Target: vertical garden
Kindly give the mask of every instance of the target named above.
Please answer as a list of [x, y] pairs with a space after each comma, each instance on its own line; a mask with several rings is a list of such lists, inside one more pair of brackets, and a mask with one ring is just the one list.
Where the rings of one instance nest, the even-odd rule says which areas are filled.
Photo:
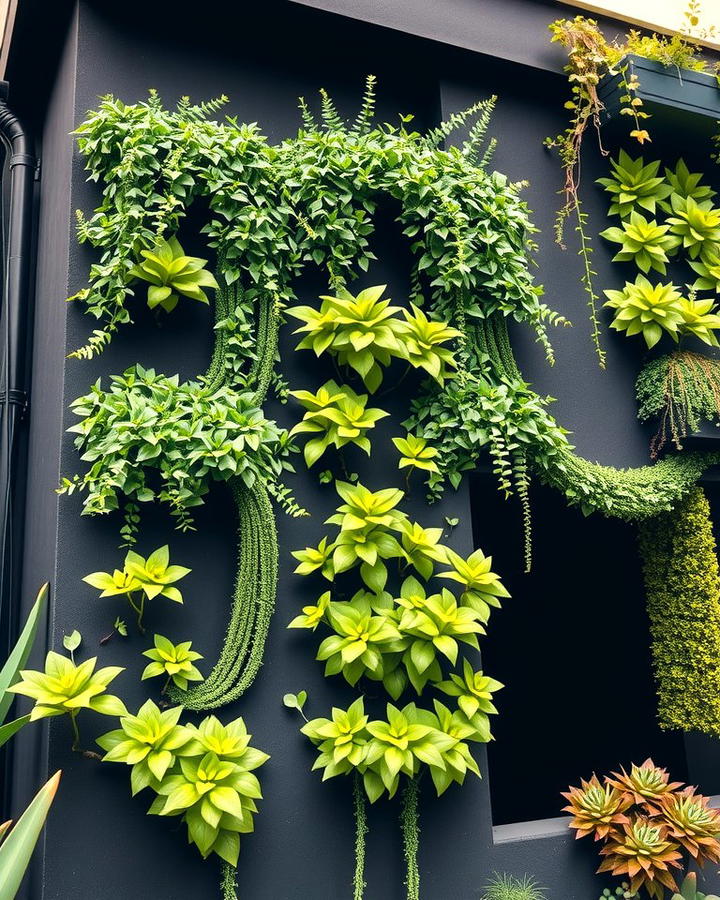
[[[556, 61], [533, 82], [528, 68], [284, 5], [248, 16], [263, 38], [240, 60], [228, 33], [201, 23], [195, 36], [151, 10], [139, 35], [130, 14], [83, 2], [70, 22], [42, 125], [44, 165], [37, 244], [37, 298], [24, 583], [38, 598], [0, 679], [0, 741], [13, 749], [15, 824], [0, 845], [0, 871], [13, 872], [6, 895], [35, 897], [158, 897], [539, 900], [596, 900], [600, 897], [712, 900], [720, 887], [720, 815], [715, 808], [720, 717], [720, 579], [713, 516], [720, 410], [720, 209], [717, 204], [716, 71], [694, 2], [676, 36], [622, 34], [583, 16], [543, 20], [532, 41]], [[374, 46], [373, 60], [342, 63], [355, 38]], [[271, 39], [274, 14], [282, 26], [277, 48]]]

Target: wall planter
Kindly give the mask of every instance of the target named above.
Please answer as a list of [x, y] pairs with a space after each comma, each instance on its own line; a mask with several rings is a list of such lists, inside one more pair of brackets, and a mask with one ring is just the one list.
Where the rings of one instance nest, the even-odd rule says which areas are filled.
[[672, 68], [632, 54], [625, 57], [617, 67], [619, 71], [626, 63], [628, 67], [624, 75], [619, 72], [614, 77], [604, 79], [598, 91], [598, 96], [605, 106], [607, 118], [618, 117], [621, 106], [620, 98], [624, 92], [624, 80], [628, 80], [635, 74], [640, 84], [635, 94], [647, 105], [654, 105], [716, 119], [720, 118], [720, 90], [717, 79], [712, 75], [687, 69]]

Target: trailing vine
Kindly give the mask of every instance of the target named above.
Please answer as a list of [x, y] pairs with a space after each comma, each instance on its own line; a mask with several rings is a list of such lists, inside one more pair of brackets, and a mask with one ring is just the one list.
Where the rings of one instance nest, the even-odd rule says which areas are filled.
[[638, 418], [642, 421], [659, 418], [659, 429], [650, 442], [651, 455], [654, 459], [661, 453], [668, 442], [672, 442], [677, 450], [683, 450], [683, 440], [691, 433], [698, 430], [703, 422], [717, 422], [720, 417], [720, 361], [689, 351], [678, 351], [650, 361], [638, 375], [636, 386], [638, 405]]

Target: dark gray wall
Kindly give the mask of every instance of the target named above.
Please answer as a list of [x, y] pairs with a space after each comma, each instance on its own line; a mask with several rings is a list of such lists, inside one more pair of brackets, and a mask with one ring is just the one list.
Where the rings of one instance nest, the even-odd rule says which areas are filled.
[[[59, 474], [77, 471], [78, 459], [64, 430], [74, 421], [66, 406], [99, 376], [118, 372], [137, 361], [186, 378], [205, 368], [211, 336], [207, 310], [182, 306], [159, 330], [142, 310], [102, 357], [90, 363], [64, 360], [67, 352], [84, 342], [93, 322], [63, 298], [83, 286], [92, 254], [74, 244], [72, 210], [96, 205], [97, 188], [86, 184], [68, 132], [105, 91], [134, 102], [155, 86], [169, 104], [185, 93], [198, 100], [224, 93], [231, 97], [230, 111], [244, 121], [257, 121], [273, 141], [294, 132], [298, 122], [294, 99], [325, 85], [348, 113], [355, 110], [367, 71], [380, 77], [380, 116], [415, 111], [420, 126], [492, 92], [502, 96], [493, 130], [501, 140], [495, 164], [514, 178], [531, 180], [527, 195], [542, 228], [539, 278], [546, 283], [548, 302], [572, 318], [576, 327], [553, 335], [559, 358], [554, 371], [544, 366], [530, 335], [516, 334], [522, 365], [539, 388], [558, 397], [557, 414], [585, 455], [616, 465], [646, 461], [645, 436], [635, 422], [632, 383], [640, 359], [621, 339], [608, 339], [609, 371], [599, 373], [590, 348], [577, 259], [553, 246], [551, 225], [560, 178], [558, 163], [540, 146], [543, 138], [563, 127], [561, 79], [501, 61], [489, 62], [420, 40], [286, 3], [269, 4], [265, 13], [229, 12], [216, 3], [201, 21], [183, 19], [167, 4], [128, 4], [110, 11], [103, 3], [81, 2], [69, 33], [49, 39], [65, 48], [45, 123], [31, 452], [24, 595], [46, 578], [54, 582], [51, 643], [60, 644], [63, 632], [80, 628], [89, 654], [121, 608], [81, 583], [83, 574], [120, 563], [116, 520], [80, 518], [78, 499], [57, 498], [53, 490]], [[273, 756], [262, 772], [265, 795], [255, 834], [244, 839], [240, 865], [240, 896], [254, 900], [326, 900], [348, 896], [353, 844], [349, 783], [338, 780], [325, 785], [309, 770], [314, 754], [280, 699], [284, 692], [308, 689], [312, 716], [353, 697], [342, 681], [323, 679], [321, 665], [312, 661], [317, 639], [285, 630], [286, 623], [316, 588], [293, 575], [290, 551], [318, 538], [334, 502], [330, 493], [306, 477], [294, 480], [299, 499], [314, 512], [311, 520], [289, 520], [280, 513], [281, 583], [264, 666], [249, 694], [221, 716], [244, 715], [257, 745]], [[37, 880], [30, 886], [30, 900], [167, 900], [215, 896], [219, 869], [202, 861], [171, 822], [144, 815], [145, 799], [129, 797], [127, 772], [120, 766], [102, 766], [71, 754], [67, 722], [50, 723], [47, 766], [34, 762], [29, 737], [18, 760], [18, 806], [47, 771], [63, 767], [63, 783], [47, 831]], [[421, 861], [424, 900], [477, 900], [485, 878], [494, 870], [531, 873], [548, 886], [552, 900], [594, 900], [602, 886], [593, 876], [594, 850], [575, 844], [567, 832], [540, 839], [494, 843], [485, 756], [485, 779], [448, 792], [441, 800], [423, 795]], [[154, 602], [147, 626], [177, 640], [193, 638], [209, 669], [223, 633], [234, 570], [235, 524], [227, 490], [218, 486], [198, 514], [198, 533], [179, 536], [163, 509], [148, 514], [140, 536], [141, 553], [169, 541], [174, 559], [194, 568], [184, 584], [185, 607]], [[398, 900], [404, 895], [397, 804], [385, 803], [372, 810], [367, 872], [369, 900]], [[127, 641], [114, 640], [101, 651], [102, 663], [128, 667], [115, 684], [131, 709], [148, 695], [138, 680], [147, 641], [132, 634]], [[447, 513], [461, 517], [451, 541], [463, 553], [473, 544], [468, 487], [428, 510], [417, 495], [410, 502], [423, 524], [441, 524]], [[483, 31], [495, 41], [505, 31], [536, 45], [537, 31], [555, 16], [555, 5], [532, 4], [535, 16], [509, 30], [503, 6], [483, 5]], [[365, 283], [387, 282], [397, 298], [408, 289], [404, 248], [390, 231], [378, 242], [380, 260]], [[284, 368], [292, 386], [316, 385], [326, 376], [296, 353], [287, 328], [283, 336]], [[396, 480], [395, 459], [378, 449], [372, 465], [358, 461], [360, 475], [376, 488]], [[86, 744], [112, 724], [90, 714], [83, 725]], [[310, 275], [299, 288], [308, 303], [324, 285]], [[532, 752], [538, 736], [528, 735], [528, 765], [543, 766], [543, 755]], [[608, 253], [597, 249], [602, 283], [610, 284]], [[281, 423], [292, 422], [292, 409], [272, 408]], [[408, 398], [399, 395], [392, 401], [401, 415]], [[604, 203], [594, 194], [590, 205], [600, 213]], [[546, 735], [544, 752], [552, 753], [552, 735]], [[587, 183], [599, 164], [589, 162]]]

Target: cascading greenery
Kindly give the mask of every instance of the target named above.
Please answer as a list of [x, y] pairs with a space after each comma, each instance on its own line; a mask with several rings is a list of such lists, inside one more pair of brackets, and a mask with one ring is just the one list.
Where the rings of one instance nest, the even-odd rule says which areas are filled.
[[659, 429], [651, 441], [651, 455], [655, 458], [660, 454], [668, 442], [672, 442], [677, 450], [683, 450], [682, 442], [690, 433], [698, 430], [702, 422], [717, 422], [720, 417], [720, 361], [689, 351], [678, 351], [650, 361], [639, 374], [636, 384], [638, 404], [638, 418], [642, 421], [659, 419]]
[[640, 528], [640, 550], [643, 561], [652, 639], [652, 653], [659, 699], [658, 716], [661, 727], [670, 729], [695, 730], [718, 736], [720, 732], [720, 577], [709, 503], [703, 491], [698, 487], [684, 498], [673, 513], [660, 515], [643, 523]]

